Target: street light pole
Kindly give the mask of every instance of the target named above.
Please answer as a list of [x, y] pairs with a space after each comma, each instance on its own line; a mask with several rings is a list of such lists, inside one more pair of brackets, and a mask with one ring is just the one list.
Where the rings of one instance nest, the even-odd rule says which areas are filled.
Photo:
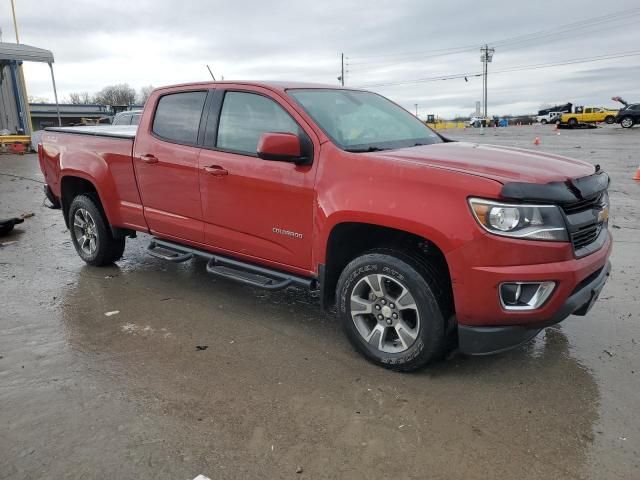
[[418, 105], [417, 103], [413, 105], [415, 105], [415, 116], [418, 117]]

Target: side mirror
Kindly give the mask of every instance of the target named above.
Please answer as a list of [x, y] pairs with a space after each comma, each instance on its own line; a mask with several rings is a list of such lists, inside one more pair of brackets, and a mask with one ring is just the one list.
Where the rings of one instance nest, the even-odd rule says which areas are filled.
[[260, 159], [275, 161], [282, 161], [296, 163], [305, 163], [306, 159], [302, 155], [301, 142], [297, 135], [290, 133], [281, 133], [269, 132], [263, 134], [258, 142], [257, 151], [257, 155]]

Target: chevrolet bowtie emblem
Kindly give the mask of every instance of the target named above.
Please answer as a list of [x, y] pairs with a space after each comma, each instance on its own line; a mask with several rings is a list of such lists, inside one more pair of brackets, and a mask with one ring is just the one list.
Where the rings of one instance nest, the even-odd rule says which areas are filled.
[[609, 218], [609, 208], [610, 207], [606, 206], [598, 213], [598, 221], [600, 222], [604, 222], [608, 220]]

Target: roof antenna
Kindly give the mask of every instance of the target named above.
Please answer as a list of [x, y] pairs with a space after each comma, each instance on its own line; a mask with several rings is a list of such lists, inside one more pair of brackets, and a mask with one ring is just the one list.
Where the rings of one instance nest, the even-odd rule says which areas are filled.
[[208, 64], [207, 63], [206, 67], [208, 70], [213, 80], [216, 81], [216, 79], [211, 70]]

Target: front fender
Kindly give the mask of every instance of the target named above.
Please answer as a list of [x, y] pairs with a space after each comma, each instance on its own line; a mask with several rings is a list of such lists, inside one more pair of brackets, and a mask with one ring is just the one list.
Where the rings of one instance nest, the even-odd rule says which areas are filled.
[[340, 165], [333, 164], [331, 157], [322, 167], [317, 182], [317, 205], [314, 246], [316, 264], [326, 264], [326, 250], [331, 232], [337, 225], [347, 222], [363, 223], [386, 227], [411, 233], [434, 243], [445, 255], [470, 241], [484, 234], [473, 218], [467, 200], [469, 196], [484, 196], [498, 199], [502, 184], [494, 180], [470, 174], [432, 167], [407, 163], [399, 164], [388, 162], [378, 164], [373, 160], [362, 156], [354, 159], [335, 159]]

